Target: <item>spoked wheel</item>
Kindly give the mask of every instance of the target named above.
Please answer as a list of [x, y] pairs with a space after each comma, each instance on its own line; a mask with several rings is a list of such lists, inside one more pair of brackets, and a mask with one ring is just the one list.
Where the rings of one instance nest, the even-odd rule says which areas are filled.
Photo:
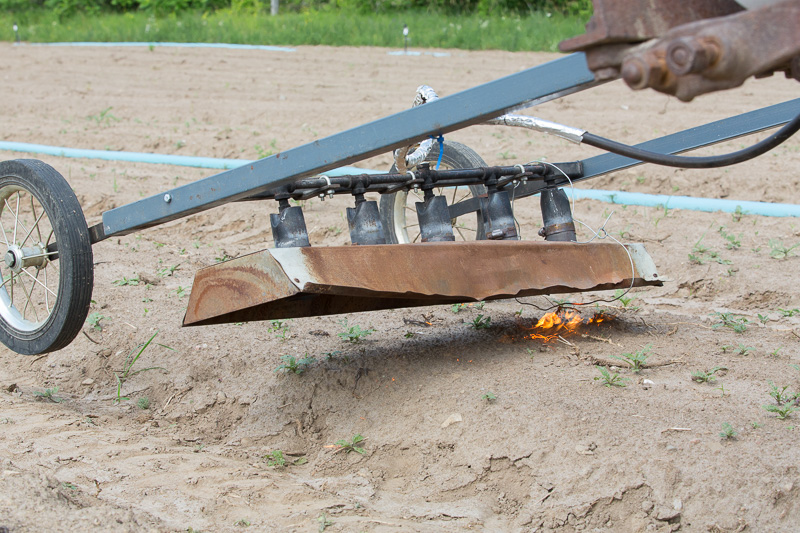
[[[381, 195], [380, 206], [381, 221], [389, 243], [409, 243], [420, 242], [420, 231], [414, 203], [423, 201], [422, 192], [401, 191], [391, 194]], [[440, 170], [485, 167], [486, 163], [474, 150], [460, 143], [445, 140]], [[452, 220], [454, 234], [457, 241], [468, 240], [484, 239], [483, 220], [481, 212], [477, 211]], [[469, 198], [486, 195], [486, 188], [482, 185], [463, 186], [433, 189], [436, 195], [444, 195], [449, 206]], [[439, 156], [439, 145], [435, 144], [425, 160], [435, 166]]]
[[69, 344], [80, 331], [88, 313], [93, 283], [93, 259], [88, 229], [77, 198], [64, 178], [50, 166], [38, 160], [13, 160], [0, 163], [0, 272], [2, 279], [0, 286], [0, 341], [17, 353], [33, 355], [57, 350]]

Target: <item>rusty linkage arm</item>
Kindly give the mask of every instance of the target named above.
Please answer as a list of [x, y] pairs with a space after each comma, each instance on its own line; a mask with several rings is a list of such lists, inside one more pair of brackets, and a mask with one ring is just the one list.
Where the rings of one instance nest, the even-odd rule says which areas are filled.
[[595, 73], [597, 81], [622, 77], [633, 90], [652, 88], [688, 101], [701, 94], [736, 87], [752, 76], [763, 77], [782, 71], [789, 78], [800, 79], [800, 0], [773, 1], [757, 9], [745, 10], [733, 0], [696, 0], [692, 1], [652, 0], [645, 5], [639, 0], [593, 0], [594, 15], [587, 25], [587, 34], [560, 43], [561, 51], [586, 51], [589, 68]]

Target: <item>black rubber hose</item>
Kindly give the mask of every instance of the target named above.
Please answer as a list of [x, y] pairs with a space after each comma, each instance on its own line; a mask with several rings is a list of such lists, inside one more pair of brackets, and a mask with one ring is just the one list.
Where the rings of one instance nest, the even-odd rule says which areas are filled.
[[800, 129], [800, 114], [775, 133], [750, 147], [724, 155], [699, 157], [688, 157], [657, 153], [627, 145], [586, 132], [583, 136], [582, 142], [589, 145], [620, 155], [649, 163], [665, 166], [685, 168], [718, 168], [743, 162], [763, 154], [783, 143]]

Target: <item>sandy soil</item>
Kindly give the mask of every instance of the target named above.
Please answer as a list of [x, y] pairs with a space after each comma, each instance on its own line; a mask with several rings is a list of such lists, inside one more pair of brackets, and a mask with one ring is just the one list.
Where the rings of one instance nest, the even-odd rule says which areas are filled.
[[[578, 200], [575, 215], [596, 229], [614, 209], [607, 230], [618, 238], [645, 243], [667, 282], [663, 287], [635, 290], [627, 309], [618, 302], [607, 305], [616, 320], [548, 344], [524, 339], [524, 332], [543, 313], [515, 302], [492, 302], [455, 313], [447, 306], [351, 315], [348, 323], [377, 330], [359, 344], [344, 344], [338, 317], [292, 320], [285, 334], [266, 323], [180, 328], [194, 271], [223, 258], [270, 247], [269, 205], [253, 203], [228, 206], [94, 246], [96, 279], [93, 310], [102, 314], [102, 332], [89, 325], [67, 349], [41, 357], [24, 357], [0, 348], [0, 529], [11, 531], [551, 531], [796, 531], [800, 524], [800, 485], [797, 413], [782, 421], [767, 411], [769, 383], [800, 390], [799, 316], [785, 316], [800, 305], [796, 282], [799, 257], [770, 258], [770, 240], [790, 246], [800, 243], [800, 226], [796, 220], [620, 206]], [[249, 158], [264, 150], [289, 148], [409, 107], [418, 84], [427, 83], [444, 95], [551, 59], [550, 54], [453, 51], [449, 57], [396, 57], [380, 49], [299, 48], [296, 53], [174, 49], [89, 49], [0, 46], [0, 139], [74, 147]], [[535, 114], [632, 143], [797, 96], [796, 83], [768, 78], [686, 105], [662, 95], [631, 92], [618, 82], [540, 106]], [[730, 169], [689, 171], [644, 166], [592, 181], [588, 186], [646, 192], [799, 203], [800, 141], [794, 139], [759, 160]], [[204, 170], [42, 156], [71, 182], [92, 225], [105, 210], [210, 174]], [[492, 127], [475, 127], [447, 136], [474, 147], [489, 163], [581, 159], [595, 151], [531, 133]], [[348, 200], [308, 204], [306, 214], [313, 244], [342, 245], [348, 240], [342, 212]], [[116, 377], [128, 352], [156, 332], [164, 347], [150, 346], [136, 367], [165, 367], [135, 375], [122, 388], [129, 400], [116, 405]], [[537, 199], [517, 203], [524, 236], [533, 238], [540, 222]], [[300, 375], [275, 372], [284, 354], [315, 356], [317, 361]], [[648, 347], [653, 350], [644, 370], [635, 374], [613, 357]], [[595, 364], [616, 365], [627, 387], [601, 387]], [[743, 334], [715, 324], [714, 312], [732, 312], [750, 321]], [[723, 262], [690, 263], [688, 256], [699, 240]], [[361, 433], [365, 454], [342, 452], [331, 444]], [[691, 381], [691, 372], [726, 367], [710, 385]], [[474, 330], [467, 326], [479, 313], [492, 317], [493, 328]], [[112, 281], [138, 274], [152, 285], [115, 286]], [[34, 394], [54, 386], [63, 403], [44, 402]], [[368, 168], [389, 168], [388, 154], [361, 163]], [[267, 454], [282, 450], [287, 466], [269, 466]], [[734, 440], [719, 437], [725, 421], [739, 434]], [[713, 149], [719, 153], [750, 143], [747, 138]], [[158, 269], [178, 264], [173, 276], [157, 277]], [[720, 228], [741, 245], [729, 249]], [[576, 302], [599, 295], [571, 295]], [[146, 396], [150, 409], [136, 407]], [[418, 325], [423, 313], [432, 326]], [[7, 152], [2, 158], [31, 157]]]

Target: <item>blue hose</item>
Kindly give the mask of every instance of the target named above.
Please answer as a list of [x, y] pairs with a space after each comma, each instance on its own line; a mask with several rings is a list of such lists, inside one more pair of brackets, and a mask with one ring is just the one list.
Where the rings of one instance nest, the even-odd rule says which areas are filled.
[[296, 50], [291, 48], [263, 45], [232, 44], [222, 43], [191, 43], [169, 42], [58, 42], [54, 43], [25, 43], [34, 46], [63, 46], [86, 47], [165, 47], [192, 48], [218, 48], [235, 49], [289, 52], [295, 52]]
[[[575, 199], [589, 199], [623, 205], [637, 205], [709, 212], [720, 211], [733, 213], [738, 211], [744, 214], [778, 217], [800, 217], [800, 205], [790, 204], [676, 196], [574, 188]], [[227, 159], [131, 152], [80, 149], [16, 142], [0, 141], [0, 150], [75, 158], [96, 159], [217, 169], [229, 169], [251, 163], [251, 160]], [[345, 166], [324, 173], [331, 177], [354, 174], [383, 172], [379, 170]]]

